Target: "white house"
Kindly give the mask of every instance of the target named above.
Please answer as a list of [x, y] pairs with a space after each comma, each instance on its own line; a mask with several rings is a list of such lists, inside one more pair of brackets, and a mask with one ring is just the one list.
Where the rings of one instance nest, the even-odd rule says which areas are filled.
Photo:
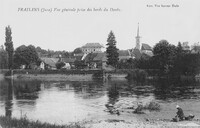
[[89, 53], [96, 53], [103, 52], [100, 50], [104, 47], [99, 43], [88, 43], [83, 46], [81, 48], [83, 52], [84, 53], [88, 54]]

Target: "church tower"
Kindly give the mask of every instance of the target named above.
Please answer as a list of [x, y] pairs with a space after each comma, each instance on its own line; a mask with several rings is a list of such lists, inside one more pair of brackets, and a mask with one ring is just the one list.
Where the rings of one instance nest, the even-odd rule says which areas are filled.
[[135, 49], [139, 49], [140, 51], [140, 39], [141, 37], [139, 35], [139, 23], [138, 23], [137, 36], [135, 37], [136, 39], [136, 45]]

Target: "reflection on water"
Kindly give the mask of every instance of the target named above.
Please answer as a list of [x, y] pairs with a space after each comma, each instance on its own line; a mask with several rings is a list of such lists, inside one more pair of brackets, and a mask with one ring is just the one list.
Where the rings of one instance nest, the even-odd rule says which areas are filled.
[[153, 84], [155, 87], [154, 93], [157, 99], [166, 100], [173, 100], [190, 99], [199, 99], [200, 97], [200, 86], [199, 82], [196, 81], [186, 80], [181, 81], [173, 80], [160, 79], [158, 82], [154, 82], [154, 84]]
[[[8, 80], [4, 80], [0, 81], [0, 115], [11, 116], [20, 118], [20, 117], [25, 115], [29, 118], [34, 120], [38, 120], [46, 122], [63, 124], [74, 121], [78, 121], [87, 119], [91, 119], [103, 117], [104, 118], [110, 114], [104, 111], [106, 109], [105, 104], [111, 104], [113, 105], [121, 103], [136, 102], [150, 98], [160, 103], [163, 109], [159, 112], [147, 115], [150, 116], [154, 116], [160, 118], [165, 114], [171, 118], [176, 110], [174, 108], [175, 105], [178, 104], [182, 105], [184, 109], [189, 112], [196, 113], [200, 113], [200, 111], [197, 109], [200, 104], [200, 86], [199, 82], [195, 81], [188, 80], [182, 81], [161, 79], [156, 81], [150, 81], [143, 83], [132, 82], [122, 81], [114, 81], [110, 80], [105, 82], [101, 81], [79, 82], [80, 81], [68, 82], [56, 82], [42, 81], [14, 80], [16, 81]], [[200, 118], [200, 114], [195, 116]], [[132, 116], [134, 115], [128, 114]]]
[[7, 95], [5, 103], [5, 116], [10, 117], [11, 117], [12, 113], [12, 110], [11, 110], [13, 103], [12, 104], [13, 94], [12, 95], [13, 88], [12, 90], [13, 81], [9, 81], [8, 84], [6, 91], [7, 91]]

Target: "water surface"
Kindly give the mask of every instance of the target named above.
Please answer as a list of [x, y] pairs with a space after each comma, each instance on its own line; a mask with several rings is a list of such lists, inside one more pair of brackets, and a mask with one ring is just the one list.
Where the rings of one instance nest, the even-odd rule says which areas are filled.
[[[187, 116], [191, 113], [196, 115], [196, 118], [200, 119], [200, 84], [196, 81], [187, 80], [183, 81], [173, 80], [163, 80], [152, 81], [144, 82], [146, 83], [131, 82], [124, 80], [93, 81], [87, 82], [74, 81], [72, 82], [56, 82], [31, 80], [0, 80], [0, 115], [19, 118], [25, 116], [29, 119], [34, 120], [38, 120], [45, 122], [60, 124], [65, 124], [70, 122], [79, 121], [110, 118], [137, 119], [149, 118], [154, 119], [170, 119], [175, 116], [176, 110], [175, 106], [178, 104], [182, 107]], [[122, 106], [140, 102], [151, 101], [152, 99], [161, 105], [161, 110], [139, 115], [134, 114], [131, 112], [124, 112], [119, 116], [110, 114], [106, 110], [106, 104], [110, 104]]]

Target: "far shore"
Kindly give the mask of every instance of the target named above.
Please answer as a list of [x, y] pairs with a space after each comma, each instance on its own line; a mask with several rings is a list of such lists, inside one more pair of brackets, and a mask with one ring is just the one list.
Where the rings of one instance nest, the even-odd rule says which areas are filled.
[[82, 75], [73, 75], [57, 74], [15, 74], [12, 76], [7, 77], [5, 78], [21, 79], [37, 80], [55, 81], [91, 81], [92, 79], [92, 74]]
[[[93, 75], [94, 74], [15, 74], [12, 76], [6, 76], [5, 78], [22, 79], [34, 80], [51, 81], [90, 81], [94, 80]], [[125, 74], [121, 75], [117, 74], [110, 76], [111, 79], [118, 79], [122, 80], [120, 79], [126, 80], [125, 76], [127, 75]], [[104, 78], [99, 78], [102, 79]]]

